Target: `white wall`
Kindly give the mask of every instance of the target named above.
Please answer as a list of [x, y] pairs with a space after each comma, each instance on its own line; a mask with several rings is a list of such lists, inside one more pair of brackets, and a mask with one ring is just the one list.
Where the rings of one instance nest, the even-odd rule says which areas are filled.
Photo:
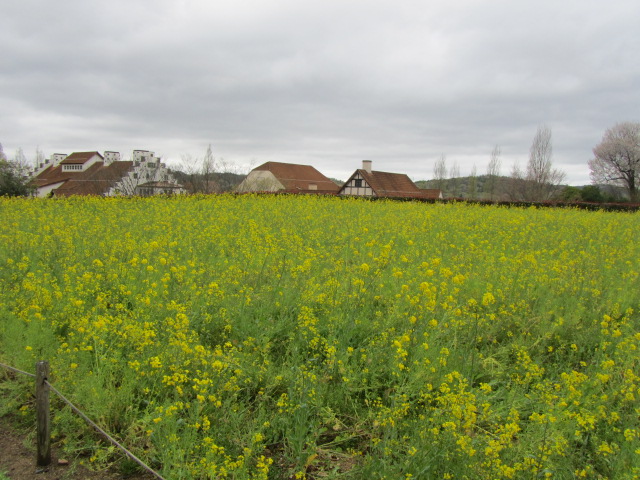
[[241, 192], [267, 191], [271, 192], [286, 189], [270, 171], [258, 171], [254, 170], [246, 177], [236, 189], [236, 191]]
[[57, 183], [40, 187], [36, 190], [36, 196], [39, 197], [45, 197], [53, 190], [59, 187], [65, 183], [66, 182], [59, 182]]

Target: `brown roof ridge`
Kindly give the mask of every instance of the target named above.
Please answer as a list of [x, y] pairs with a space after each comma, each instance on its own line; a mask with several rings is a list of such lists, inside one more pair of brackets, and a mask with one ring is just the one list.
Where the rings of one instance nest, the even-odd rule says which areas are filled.
[[333, 190], [337, 192], [340, 187], [334, 182], [323, 174], [312, 165], [306, 165], [282, 162], [277, 162], [269, 161], [253, 169], [256, 171], [270, 171], [278, 181], [281, 182], [285, 190], [296, 190], [305, 191], [310, 189], [308, 186], [312, 184], [317, 186], [319, 190]]
[[389, 172], [375, 171], [370, 172], [364, 169], [358, 169], [357, 172], [365, 179], [377, 196], [417, 196], [421, 195], [421, 191], [410, 178], [406, 174]]
[[292, 166], [300, 166], [316, 168], [312, 166], [313, 165], [294, 163], [287, 162], [267, 161], [257, 167], [255, 167], [255, 169], [259, 169], [259, 168], [269, 164], [283, 165]]
[[84, 164], [94, 156], [98, 155], [102, 161], [105, 158], [97, 151], [88, 151], [86, 152], [74, 152], [69, 155], [63, 160], [59, 163], [64, 164]]
[[[382, 173], [398, 175], [408, 175], [404, 173], [393, 172], [389, 172], [378, 170], [372, 170], [371, 174], [372, 173]], [[364, 169], [359, 169], [362, 170]]]

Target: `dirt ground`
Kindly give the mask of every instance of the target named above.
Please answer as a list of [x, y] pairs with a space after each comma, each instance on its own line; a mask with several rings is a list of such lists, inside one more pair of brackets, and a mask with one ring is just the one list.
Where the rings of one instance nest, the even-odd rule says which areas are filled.
[[47, 480], [119, 480], [123, 479], [134, 480], [153, 480], [155, 476], [139, 474], [126, 476], [110, 470], [95, 472], [89, 470], [70, 458], [68, 463], [62, 462], [56, 447], [52, 447], [52, 461], [49, 467], [37, 467], [35, 443], [30, 446], [26, 434], [18, 432], [12, 425], [9, 419], [5, 417], [0, 417], [0, 473], [12, 480], [24, 480], [28, 479]]

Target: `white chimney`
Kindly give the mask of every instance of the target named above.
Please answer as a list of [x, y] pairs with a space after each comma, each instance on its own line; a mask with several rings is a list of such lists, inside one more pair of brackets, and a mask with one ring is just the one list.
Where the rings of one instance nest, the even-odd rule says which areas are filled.
[[111, 151], [105, 151], [104, 154], [104, 161], [105, 165], [109, 165], [113, 162], [121, 160], [119, 152]]
[[373, 172], [372, 171], [372, 161], [370, 160], [363, 160], [362, 163], [362, 169], [369, 173]]

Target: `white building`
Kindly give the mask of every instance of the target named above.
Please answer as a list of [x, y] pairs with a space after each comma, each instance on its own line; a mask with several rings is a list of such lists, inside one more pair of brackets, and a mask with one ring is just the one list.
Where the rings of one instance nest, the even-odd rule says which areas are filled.
[[[134, 150], [131, 161], [121, 161], [119, 152], [109, 151], [104, 152], [104, 156], [97, 152], [75, 152], [61, 159], [63, 155], [59, 154], [35, 173], [32, 178], [32, 182], [36, 189], [36, 196], [41, 197], [49, 196], [92, 195], [109, 196], [147, 194], [164, 194], [185, 193], [185, 189], [178, 183], [159, 157], [155, 157], [153, 152], [142, 150]], [[144, 184], [154, 184], [156, 188], [137, 189]]]

